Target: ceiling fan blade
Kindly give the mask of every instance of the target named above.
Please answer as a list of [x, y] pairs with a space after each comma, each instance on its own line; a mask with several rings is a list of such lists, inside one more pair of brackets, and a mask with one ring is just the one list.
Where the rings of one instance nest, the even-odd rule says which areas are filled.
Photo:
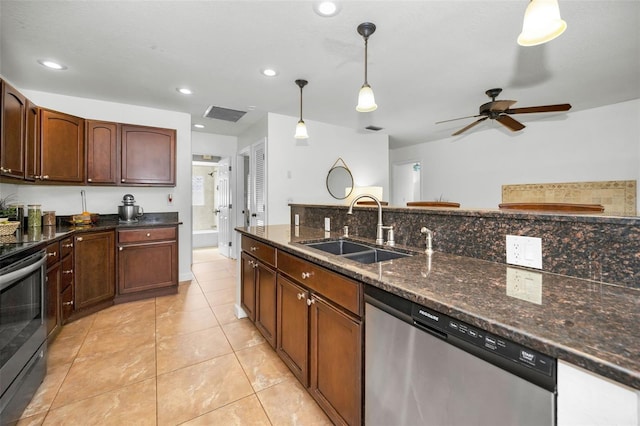
[[504, 112], [508, 114], [535, 113], [542, 112], [546, 112], [567, 111], [571, 108], [571, 104], [557, 104], [555, 105], [549, 105], [529, 107], [525, 107], [505, 110]]
[[440, 121], [436, 122], [435, 124], [445, 123], [446, 122], [455, 121], [463, 119], [473, 118], [482, 116], [482, 114], [478, 114], [480, 115], [475, 115], [463, 117], [452, 119]]
[[526, 127], [521, 123], [511, 117], [503, 114], [496, 117], [496, 121], [500, 122], [502, 124], [506, 127], [513, 131], [517, 131], [521, 130]]
[[466, 131], [483, 121], [489, 118], [490, 117], [486, 116], [482, 118], [481, 118], [452, 134], [452, 136], [456, 136]]
[[510, 100], [499, 100], [493, 102], [489, 109], [491, 111], [504, 111], [508, 109], [514, 104], [518, 101]]

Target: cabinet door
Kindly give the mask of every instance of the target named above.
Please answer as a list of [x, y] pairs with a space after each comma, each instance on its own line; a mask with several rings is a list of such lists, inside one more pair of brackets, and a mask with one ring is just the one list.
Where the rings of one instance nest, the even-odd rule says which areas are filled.
[[172, 129], [165, 129], [132, 125], [121, 125], [121, 185], [144, 185], [175, 186], [176, 154], [176, 131]]
[[259, 262], [256, 271], [256, 314], [255, 325], [265, 338], [270, 345], [275, 348], [276, 342], [276, 274], [274, 270]]
[[310, 338], [311, 342], [310, 361], [310, 386], [309, 390], [335, 424], [361, 425], [362, 403], [362, 384], [361, 380], [362, 372], [362, 330], [361, 323], [351, 318], [316, 295], [312, 295], [310, 314]]
[[87, 183], [92, 184], [117, 184], [118, 180], [117, 173], [118, 169], [117, 164], [117, 139], [118, 141], [117, 123], [87, 120], [85, 124], [86, 125], [87, 173]]
[[135, 293], [141, 291], [166, 287], [178, 284], [177, 257], [177, 241], [168, 241], [149, 244], [137, 244], [120, 246], [118, 250], [118, 284], [119, 294]]
[[106, 231], [104, 232], [93, 232], [81, 234], [75, 237], [74, 247], [75, 297], [75, 310], [80, 310], [89, 307], [98, 303], [107, 301], [113, 298], [115, 293], [115, 241], [114, 231]]
[[41, 174], [40, 159], [41, 155], [40, 136], [40, 130], [39, 111], [37, 106], [31, 102], [27, 100], [26, 117], [25, 146], [25, 155], [26, 159], [25, 168], [25, 180], [34, 181], [40, 178]]
[[256, 288], [255, 267], [257, 267], [257, 261], [252, 257], [243, 252], [242, 251], [240, 260], [241, 264], [241, 305], [247, 315], [251, 321], [255, 322], [256, 300]]
[[47, 270], [46, 281], [46, 299], [45, 322], [46, 324], [47, 336], [51, 335], [52, 333], [56, 331], [61, 323], [60, 318], [59, 306], [60, 284], [60, 270], [61, 268], [60, 263], [56, 263], [55, 265]]
[[6, 82], [2, 82], [1, 116], [0, 119], [0, 175], [5, 176], [23, 179], [25, 174], [24, 169], [25, 164], [24, 149], [24, 132], [26, 128], [25, 122], [26, 116], [26, 98]]
[[84, 147], [84, 120], [78, 117], [49, 110], [41, 109], [40, 117], [41, 139], [41, 161], [42, 179], [46, 181], [84, 183], [85, 154]]
[[68, 286], [67, 288], [62, 290], [60, 294], [60, 320], [62, 325], [66, 324], [69, 318], [72, 314], [74, 310], [73, 291], [74, 286]]
[[308, 291], [278, 273], [277, 282], [277, 340], [276, 351], [294, 374], [306, 388], [309, 384], [308, 363], [308, 325], [308, 311], [307, 300], [310, 300]]

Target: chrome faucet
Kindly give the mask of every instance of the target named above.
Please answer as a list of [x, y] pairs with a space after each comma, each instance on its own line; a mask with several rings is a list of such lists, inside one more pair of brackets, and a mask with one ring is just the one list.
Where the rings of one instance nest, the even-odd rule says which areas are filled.
[[382, 205], [378, 199], [374, 196], [369, 194], [361, 194], [353, 199], [349, 207], [347, 214], [349, 215], [353, 214], [353, 206], [359, 199], [364, 198], [369, 198], [376, 202], [378, 209], [378, 220], [376, 232], [376, 244], [380, 245], [384, 245], [384, 231], [385, 229], [389, 230], [389, 240], [387, 244], [391, 246], [395, 245], [393, 235], [393, 226], [384, 226], [382, 219]]

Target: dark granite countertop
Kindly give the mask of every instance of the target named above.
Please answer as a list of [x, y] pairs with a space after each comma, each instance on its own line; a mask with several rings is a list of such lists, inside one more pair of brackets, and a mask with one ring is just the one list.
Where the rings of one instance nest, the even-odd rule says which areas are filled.
[[178, 212], [169, 212], [167, 213], [147, 213], [136, 222], [120, 222], [117, 214], [105, 215], [100, 215], [98, 222], [91, 225], [74, 226], [69, 223], [67, 216], [60, 216], [56, 218], [57, 227], [42, 227], [25, 231], [18, 230], [15, 235], [6, 237], [0, 241], [0, 260], [28, 249], [32, 248], [37, 245], [45, 245], [65, 238], [73, 234], [78, 233], [128, 228], [138, 228], [154, 226], [162, 226], [179, 225], [183, 223], [178, 220]]
[[[640, 290], [549, 273], [544, 273], [503, 264], [438, 252], [429, 257], [420, 250], [415, 256], [366, 265], [304, 246], [299, 242], [341, 237], [336, 233], [326, 233], [322, 230], [284, 225], [263, 227], [237, 228], [241, 233], [249, 235], [332, 270], [426, 306], [483, 329], [636, 389], [640, 389], [640, 336], [637, 331], [640, 326]], [[515, 271], [536, 273], [541, 280], [541, 289], [515, 288], [507, 283], [507, 275]], [[396, 249], [411, 251], [411, 247], [396, 247]]]

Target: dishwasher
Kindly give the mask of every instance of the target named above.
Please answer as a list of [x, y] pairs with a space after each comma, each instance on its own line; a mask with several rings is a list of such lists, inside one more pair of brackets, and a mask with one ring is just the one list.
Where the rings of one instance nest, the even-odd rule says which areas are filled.
[[365, 424], [387, 426], [440, 425], [464, 426], [475, 425], [556, 425], [556, 359], [543, 354], [372, 286], [366, 286], [365, 293]]

